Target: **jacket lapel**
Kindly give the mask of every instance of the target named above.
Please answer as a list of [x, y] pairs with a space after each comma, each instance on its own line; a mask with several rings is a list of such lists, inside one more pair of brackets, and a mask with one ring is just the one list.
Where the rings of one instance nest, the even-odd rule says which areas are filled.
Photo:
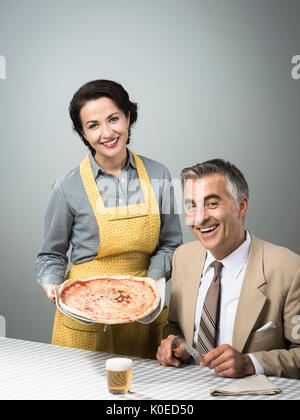
[[234, 326], [232, 345], [238, 351], [242, 352], [258, 317], [261, 312], [266, 300], [266, 297], [263, 293], [264, 289], [263, 285], [266, 283], [263, 271], [263, 242], [251, 234], [251, 243], [247, 266], [241, 292], [238, 305]]
[[186, 315], [185, 320], [186, 329], [185, 330], [185, 339], [189, 344], [193, 345], [194, 332], [195, 316], [198, 293], [201, 281], [201, 277], [203, 270], [206, 258], [206, 250], [199, 242], [195, 242], [195, 254], [190, 255], [189, 257], [193, 262], [187, 266], [187, 275], [188, 281], [185, 286], [187, 290], [185, 292], [190, 298], [188, 302], [189, 306], [186, 311], [184, 311]]

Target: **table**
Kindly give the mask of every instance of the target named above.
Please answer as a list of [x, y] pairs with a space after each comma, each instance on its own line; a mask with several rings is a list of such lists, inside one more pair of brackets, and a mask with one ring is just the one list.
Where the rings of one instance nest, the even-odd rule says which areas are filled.
[[139, 400], [166, 400], [243, 399], [262, 399], [266, 400], [295, 399], [300, 399], [300, 380], [270, 377], [271, 382], [282, 390], [282, 394], [263, 396], [211, 397], [209, 389], [224, 386], [235, 380], [228, 378], [221, 378], [208, 368], [191, 365], [184, 365], [180, 368], [166, 367], [161, 366], [157, 361], [132, 357], [134, 364], [133, 372], [132, 393], [124, 396], [111, 395], [107, 390], [105, 366], [105, 361], [113, 355], [108, 354], [8, 338], [0, 338], [0, 399], [38, 400], [42, 399], [55, 400], [65, 399], [72, 400], [120, 400], [124, 399]]

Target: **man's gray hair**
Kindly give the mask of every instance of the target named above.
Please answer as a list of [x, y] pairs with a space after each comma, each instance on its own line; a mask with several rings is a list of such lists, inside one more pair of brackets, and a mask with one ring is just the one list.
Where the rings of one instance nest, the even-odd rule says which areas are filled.
[[227, 181], [229, 191], [236, 203], [243, 197], [249, 198], [249, 190], [247, 182], [244, 176], [240, 170], [234, 165], [221, 159], [215, 159], [200, 163], [190, 167], [184, 168], [181, 173], [181, 179], [183, 188], [186, 180], [191, 179], [197, 179], [207, 175], [218, 173], [224, 174]]

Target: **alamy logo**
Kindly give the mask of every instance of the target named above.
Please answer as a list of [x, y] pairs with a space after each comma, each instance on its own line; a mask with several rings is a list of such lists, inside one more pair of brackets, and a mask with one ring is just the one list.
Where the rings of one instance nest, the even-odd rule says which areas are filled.
[[297, 324], [293, 327], [292, 331], [292, 335], [293, 339], [298, 340], [300, 339], [300, 315], [295, 315], [292, 319], [292, 323], [295, 324]]
[[292, 58], [291, 63], [296, 65], [292, 68], [291, 75], [294, 80], [296, 80], [300, 79], [300, 55], [294, 55]]
[[0, 81], [2, 78], [2, 80], [6, 79], [6, 60], [4, 56], [0, 55]]

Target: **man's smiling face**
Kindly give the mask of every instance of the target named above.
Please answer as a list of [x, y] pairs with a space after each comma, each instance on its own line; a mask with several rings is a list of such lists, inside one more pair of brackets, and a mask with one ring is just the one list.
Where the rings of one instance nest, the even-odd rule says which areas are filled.
[[185, 205], [186, 221], [192, 231], [206, 249], [210, 250], [216, 259], [223, 259], [240, 246], [245, 239], [245, 232], [243, 224], [243, 217], [246, 215], [248, 207], [248, 200], [245, 196], [236, 202], [229, 190], [228, 181], [222, 173], [214, 173], [198, 179], [189, 179], [185, 181], [184, 190], [184, 201]]

